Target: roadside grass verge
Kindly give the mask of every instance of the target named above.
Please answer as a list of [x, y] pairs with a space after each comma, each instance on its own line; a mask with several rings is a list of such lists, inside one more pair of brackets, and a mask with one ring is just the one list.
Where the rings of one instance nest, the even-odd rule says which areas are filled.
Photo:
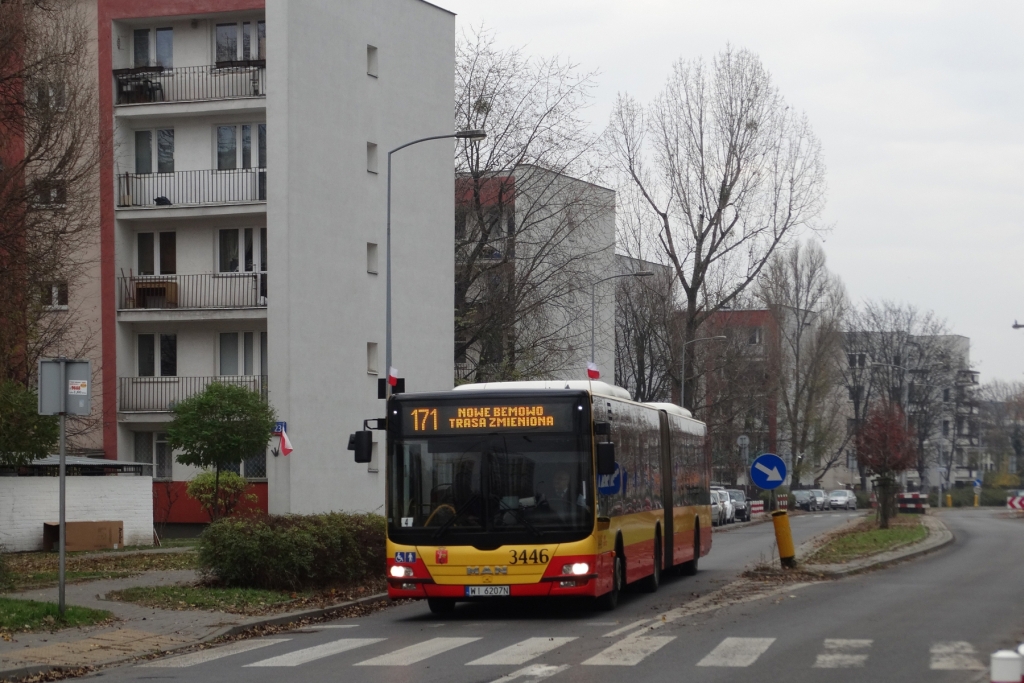
[[58, 605], [54, 603], [5, 598], [0, 597], [0, 632], [21, 632], [59, 629], [92, 625], [112, 619], [111, 613], [106, 611], [67, 605], [63, 619], [59, 618]]
[[293, 592], [267, 589], [225, 587], [202, 584], [143, 587], [134, 587], [107, 593], [107, 599], [133, 603], [148, 607], [170, 610], [194, 610], [217, 611], [253, 616], [272, 614], [281, 612], [307, 609], [324, 608], [386, 591], [386, 582], [382, 577], [318, 591]]
[[874, 555], [922, 540], [928, 535], [927, 528], [921, 523], [922, 515], [899, 515], [890, 520], [890, 529], [879, 529], [877, 521], [872, 518], [866, 519], [835, 535], [823, 546], [807, 559], [803, 564], [828, 564], [841, 563]]
[[[101, 579], [121, 578], [148, 571], [197, 569], [197, 555], [194, 551], [177, 553], [120, 555], [113, 553], [95, 556], [68, 555], [66, 567], [68, 582], [78, 582]], [[17, 591], [50, 586], [58, 581], [58, 554], [54, 552], [5, 553], [6, 579], [0, 590]]]

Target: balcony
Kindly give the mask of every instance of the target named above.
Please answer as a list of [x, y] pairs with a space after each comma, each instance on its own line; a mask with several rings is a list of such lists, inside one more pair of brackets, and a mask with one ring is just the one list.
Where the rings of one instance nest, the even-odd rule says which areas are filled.
[[126, 173], [118, 175], [118, 208], [149, 207], [161, 208], [265, 202], [267, 190], [267, 168], [243, 168], [245, 169], [177, 171], [170, 173]]
[[239, 273], [214, 273], [187, 275], [151, 275], [118, 277], [118, 311], [150, 310], [267, 308], [267, 272], [243, 272]]
[[260, 394], [266, 401], [267, 395], [267, 375], [250, 375], [246, 376], [178, 377], [119, 377], [118, 398], [118, 412], [141, 412], [152, 413], [167, 412], [182, 401], [205, 390], [211, 383], [218, 382], [245, 387]]
[[148, 66], [114, 70], [116, 105], [150, 104], [192, 102], [235, 99], [260, 98], [266, 96], [266, 60], [248, 60], [246, 61], [220, 62], [214, 65], [168, 68], [157, 66]]

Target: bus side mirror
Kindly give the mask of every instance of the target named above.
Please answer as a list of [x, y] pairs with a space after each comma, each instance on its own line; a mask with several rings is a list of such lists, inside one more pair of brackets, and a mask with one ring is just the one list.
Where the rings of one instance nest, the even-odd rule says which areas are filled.
[[348, 446], [348, 450], [354, 451], [354, 458], [356, 463], [370, 463], [372, 459], [372, 432], [367, 430], [363, 430], [352, 433], [349, 438]]
[[607, 475], [611, 475], [615, 473], [615, 448], [614, 443], [606, 442], [601, 442], [596, 444], [597, 451], [597, 474], [602, 476]]

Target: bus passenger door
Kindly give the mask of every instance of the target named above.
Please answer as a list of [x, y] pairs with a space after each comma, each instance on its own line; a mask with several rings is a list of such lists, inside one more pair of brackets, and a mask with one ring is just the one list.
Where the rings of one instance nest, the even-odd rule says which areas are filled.
[[663, 410], [659, 412], [660, 422], [660, 446], [662, 495], [664, 518], [662, 526], [663, 558], [663, 568], [670, 568], [676, 564], [674, 553], [675, 540], [674, 519], [674, 500], [673, 493], [674, 473], [672, 467], [670, 432], [667, 413]]

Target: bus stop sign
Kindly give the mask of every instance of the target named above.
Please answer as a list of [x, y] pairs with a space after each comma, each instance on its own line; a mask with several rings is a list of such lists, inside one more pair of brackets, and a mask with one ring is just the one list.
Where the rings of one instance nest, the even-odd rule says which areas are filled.
[[761, 489], [772, 490], [780, 486], [786, 478], [787, 472], [786, 465], [782, 458], [774, 454], [762, 454], [755, 459], [750, 468], [751, 481]]

